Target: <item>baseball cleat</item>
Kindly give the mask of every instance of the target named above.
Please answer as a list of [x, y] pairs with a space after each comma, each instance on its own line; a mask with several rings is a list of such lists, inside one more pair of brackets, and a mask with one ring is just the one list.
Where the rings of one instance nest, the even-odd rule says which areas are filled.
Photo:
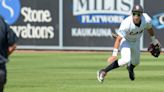
[[129, 73], [129, 77], [132, 81], [135, 80], [135, 75], [133, 70], [129, 68], [131, 67], [127, 66], [127, 69]]
[[97, 71], [97, 78], [99, 82], [103, 83], [104, 79], [106, 75], [106, 72], [102, 71], [104, 70], [101, 70]]

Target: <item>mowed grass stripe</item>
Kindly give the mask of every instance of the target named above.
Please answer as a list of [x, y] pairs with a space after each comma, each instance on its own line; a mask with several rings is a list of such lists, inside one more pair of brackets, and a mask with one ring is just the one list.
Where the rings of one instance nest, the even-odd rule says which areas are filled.
[[108, 63], [106, 61], [108, 56], [112, 54], [107, 52], [93, 53], [72, 53], [66, 52], [64, 53], [15, 53], [10, 57], [10, 61], [7, 66], [8, 70], [8, 81], [6, 87], [5, 92], [140, 92], [138, 91], [145, 92], [164, 92], [163, 84], [164, 78], [164, 58], [163, 54], [157, 59], [153, 57], [148, 53], [142, 52], [141, 55], [141, 62], [139, 66], [135, 68], [136, 77], [136, 81], [130, 81], [128, 77], [128, 73], [125, 66], [118, 69], [114, 70], [108, 74], [103, 84], [99, 83], [96, 78], [96, 71], [101, 68], [105, 67]]

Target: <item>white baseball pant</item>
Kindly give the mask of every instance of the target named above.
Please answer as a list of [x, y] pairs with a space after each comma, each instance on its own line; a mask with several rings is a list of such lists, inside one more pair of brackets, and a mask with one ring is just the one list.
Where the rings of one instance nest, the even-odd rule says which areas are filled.
[[121, 66], [128, 64], [137, 65], [140, 63], [140, 42], [138, 39], [136, 42], [132, 42], [128, 41], [124, 38], [122, 38], [120, 45], [120, 49], [121, 57], [118, 61], [118, 65]]

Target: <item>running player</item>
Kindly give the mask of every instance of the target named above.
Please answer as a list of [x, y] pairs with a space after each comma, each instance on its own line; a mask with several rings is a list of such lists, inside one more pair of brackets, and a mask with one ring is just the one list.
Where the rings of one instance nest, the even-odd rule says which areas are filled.
[[[137, 4], [135, 5], [134, 5], [132, 10], [132, 14], [123, 20], [117, 33], [118, 36], [117, 37], [115, 41], [113, 52], [112, 56], [108, 58], [108, 62], [110, 62], [110, 65], [109, 65], [103, 69], [99, 70], [97, 73], [97, 77], [98, 81], [103, 82], [104, 78], [108, 72], [112, 70], [121, 66], [127, 65], [127, 68], [129, 73], [129, 77], [131, 80], [135, 80], [134, 69], [139, 63], [140, 61], [140, 47], [139, 42], [140, 38], [145, 30], [147, 30], [151, 38], [152, 42], [154, 45], [159, 44], [159, 42], [155, 37], [154, 32], [152, 28], [151, 19], [147, 13], [143, 13], [143, 8], [141, 7], [142, 6]], [[121, 58], [119, 59], [117, 59], [118, 50], [120, 47]]]

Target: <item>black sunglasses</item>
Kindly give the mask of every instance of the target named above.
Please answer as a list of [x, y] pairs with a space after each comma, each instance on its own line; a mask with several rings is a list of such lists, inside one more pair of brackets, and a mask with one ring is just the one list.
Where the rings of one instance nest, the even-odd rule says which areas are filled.
[[138, 16], [139, 18], [142, 14], [143, 13], [137, 12], [133, 12], [133, 16]]

